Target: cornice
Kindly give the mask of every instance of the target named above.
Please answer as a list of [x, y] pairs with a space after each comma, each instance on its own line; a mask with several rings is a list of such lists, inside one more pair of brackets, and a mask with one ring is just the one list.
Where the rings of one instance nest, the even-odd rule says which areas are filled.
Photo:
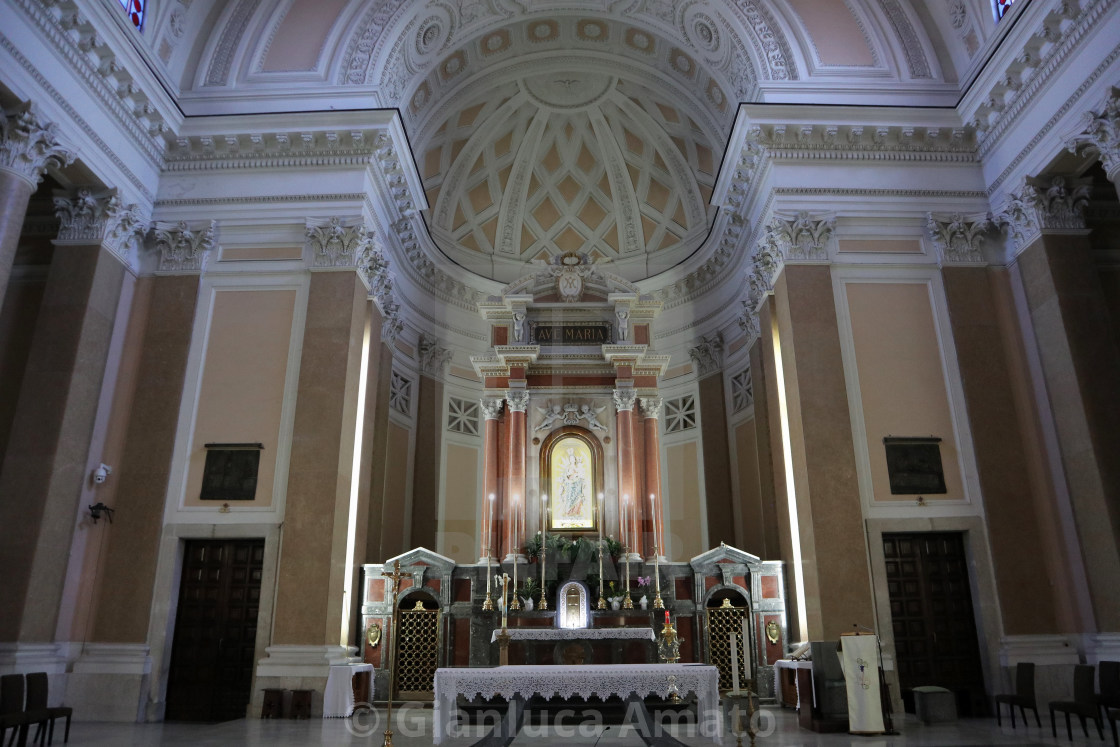
[[157, 168], [162, 162], [163, 144], [159, 136], [170, 129], [168, 123], [141, 87], [141, 83], [123, 66], [116, 51], [107, 43], [103, 35], [72, 0], [55, 0], [46, 3], [29, 0], [14, 0], [25, 15], [69, 66], [83, 81], [88, 89], [113, 116], [141, 153]]

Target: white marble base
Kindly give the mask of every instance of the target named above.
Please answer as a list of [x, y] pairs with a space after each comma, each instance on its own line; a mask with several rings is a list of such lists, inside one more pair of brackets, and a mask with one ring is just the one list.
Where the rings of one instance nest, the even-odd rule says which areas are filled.
[[61, 643], [32, 643], [6, 642], [0, 644], [0, 674], [6, 674], [36, 672], [46, 672], [50, 674], [61, 674], [66, 672], [70, 644]]
[[143, 644], [122, 644], [88, 643], [81, 647], [81, 653], [73, 664], [66, 683], [66, 704], [74, 708], [74, 719], [123, 722], [142, 722], [146, 720], [149, 686], [152, 664], [148, 646]]
[[1101, 661], [1120, 661], [1120, 633], [1099, 633], [1095, 634], [1086, 634], [1083, 644], [1086, 663], [1096, 665]]

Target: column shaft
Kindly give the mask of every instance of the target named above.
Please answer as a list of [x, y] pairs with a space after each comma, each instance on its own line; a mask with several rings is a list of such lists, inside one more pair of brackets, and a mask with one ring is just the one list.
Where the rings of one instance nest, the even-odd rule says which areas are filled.
[[0, 169], [0, 308], [2, 308], [23, 223], [34, 187], [30, 182], [8, 170]]
[[[495, 557], [495, 542], [494, 521], [497, 517], [499, 488], [498, 458], [499, 442], [498, 414], [495, 407], [492, 418], [489, 410], [486, 414], [484, 429], [484, 464], [482, 510], [480, 525], [479, 558], [484, 561], [486, 557]], [[495, 496], [492, 501], [489, 496]]]
[[508, 561], [522, 555], [525, 539], [526, 472], [526, 457], [527, 449], [526, 440], [527, 418], [526, 410], [528, 399], [527, 393], [522, 400], [509, 399], [509, 479], [506, 500], [505, 525], [505, 559]]
[[[650, 512], [652, 539], [653, 546], [648, 549], [651, 558], [655, 553], [665, 557], [663, 501], [661, 487], [661, 476], [658, 419], [655, 415], [644, 417], [645, 445], [645, 483], [647, 490], [654, 498], [650, 503]], [[644, 496], [645, 500], [649, 502], [649, 496]]]
[[618, 472], [619, 486], [617, 498], [619, 507], [622, 543], [633, 553], [641, 554], [640, 517], [640, 497], [635, 494], [636, 488], [634, 454], [634, 431], [633, 398], [628, 404], [617, 412], [618, 450]]
[[58, 548], [70, 548], [81, 491], [124, 275], [121, 262], [99, 246], [59, 246], [55, 250], [13, 420], [10, 440], [0, 476], [0, 525], [12, 529], [0, 548], [0, 567], [5, 568], [5, 583], [0, 584], [0, 608], [6, 611], [0, 620], [0, 640], [38, 642], [52, 641], [69, 558]]

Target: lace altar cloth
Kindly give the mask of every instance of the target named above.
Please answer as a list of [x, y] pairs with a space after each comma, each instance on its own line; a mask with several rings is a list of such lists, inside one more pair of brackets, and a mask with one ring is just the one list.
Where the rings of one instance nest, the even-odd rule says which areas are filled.
[[668, 698], [671, 685], [675, 685], [681, 697], [693, 692], [697, 699], [697, 719], [699, 724], [709, 724], [708, 732], [714, 735], [714, 741], [719, 742], [722, 736], [722, 720], [719, 710], [719, 677], [717, 667], [697, 664], [636, 664], [632, 665], [515, 665], [491, 668], [441, 668], [436, 670], [434, 685], [434, 742], [438, 744], [451, 733], [457, 710], [457, 696], [462, 695], [469, 699], [479, 696], [486, 698], [501, 696], [507, 699], [519, 694], [527, 699], [535, 695], [566, 698], [598, 696], [603, 699], [616, 695], [624, 699], [632, 693], [644, 698], [652, 695]]
[[[506, 629], [512, 640], [570, 640], [574, 641], [612, 639], [633, 639], [656, 640], [653, 629], [646, 627], [631, 627], [629, 628], [518, 628]], [[499, 630], [495, 630], [492, 635], [491, 642], [496, 643]]]

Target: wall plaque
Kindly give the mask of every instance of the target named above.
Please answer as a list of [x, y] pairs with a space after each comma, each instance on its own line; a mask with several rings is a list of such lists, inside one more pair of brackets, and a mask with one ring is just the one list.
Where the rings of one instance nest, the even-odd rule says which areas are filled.
[[943, 494], [947, 492], [939, 446], [941, 439], [936, 437], [885, 437], [884, 442], [886, 453], [886, 459], [891, 493], [905, 495], [930, 494]]
[[611, 324], [603, 322], [556, 325], [534, 325], [531, 331], [532, 343], [538, 345], [600, 345], [612, 343]]

